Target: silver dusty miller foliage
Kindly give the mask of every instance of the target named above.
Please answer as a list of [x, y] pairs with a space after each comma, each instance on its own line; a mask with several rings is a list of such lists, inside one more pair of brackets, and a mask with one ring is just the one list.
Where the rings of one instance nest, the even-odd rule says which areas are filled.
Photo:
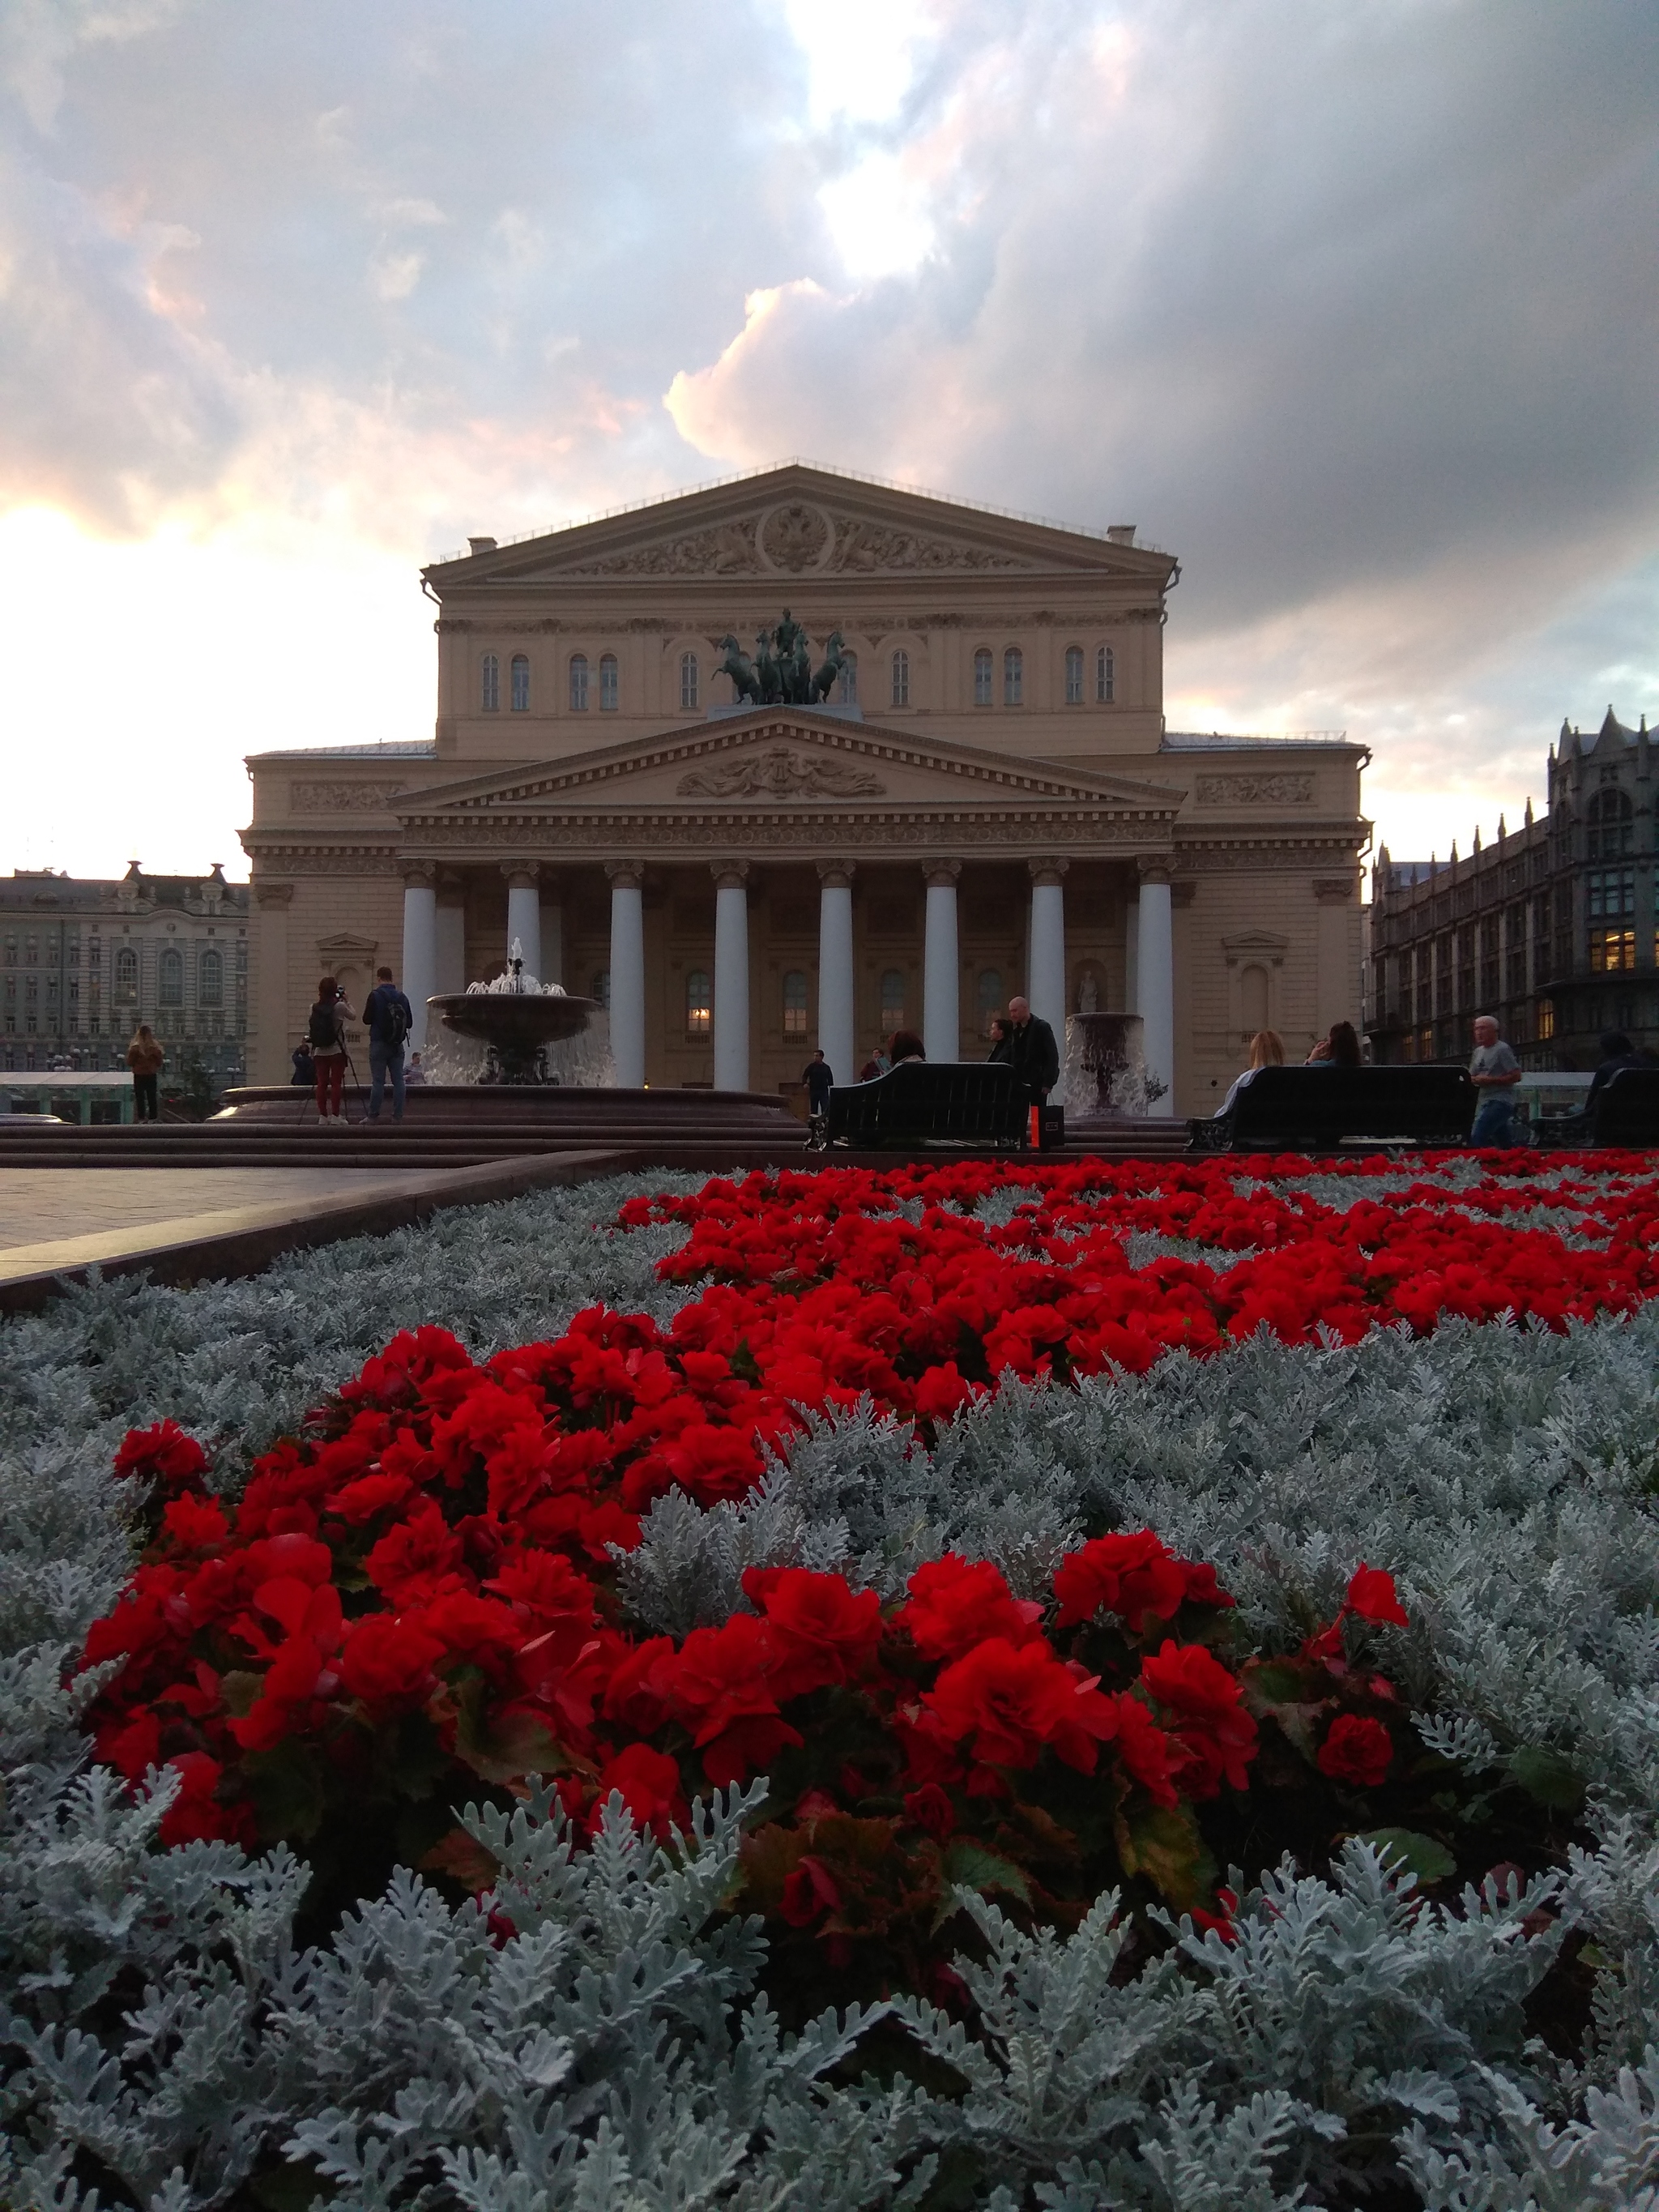
[[[679, 1632], [738, 1607], [744, 1566], [798, 1560], [894, 1594], [919, 1561], [951, 1547], [998, 1560], [1021, 1594], [1041, 1593], [1063, 1552], [1101, 1527], [1153, 1525], [1177, 1550], [1216, 1562], [1258, 1647], [1286, 1648], [1334, 1610], [1359, 1558], [1395, 1571], [1413, 1626], [1378, 1632], [1377, 1656], [1410, 1694], [1424, 1739], [1477, 1775], [1541, 1747], [1587, 1782], [1600, 1846], [1531, 1889], [1429, 1905], [1360, 1844], [1322, 1881], [1283, 1868], [1242, 1900], [1235, 1947], [1181, 1925], [1161, 1958], [1132, 1951], [1108, 1896], [1071, 1937], [1026, 1934], [975, 1895], [961, 1899], [983, 1954], [957, 1960], [978, 2007], [972, 2034], [910, 1996], [884, 2022], [945, 2067], [929, 2089], [858, 2080], [870, 2017], [821, 2020], [791, 2040], [757, 1993], [763, 1940], [723, 1909], [750, 1795], [702, 1806], [680, 1850], [640, 1840], [614, 1812], [594, 1846], [574, 1851], [556, 1806], [464, 1815], [501, 1869], [494, 1899], [453, 1908], [411, 1873], [356, 1909], [323, 1950], [295, 1943], [303, 1868], [216, 1844], [157, 1848], [169, 1781], [136, 1798], [88, 1761], [69, 1665], [129, 1570], [133, 1534], [107, 1463], [123, 1431], [169, 1413], [212, 1443], [229, 1487], [251, 1458], [399, 1328], [441, 1322], [478, 1354], [552, 1334], [597, 1301], [666, 1319], [693, 1295], [654, 1276], [681, 1231], [609, 1227], [633, 1180], [470, 1212], [284, 1261], [255, 1280], [177, 1292], [129, 1282], [80, 1290], [0, 1334], [0, 2204], [72, 2212], [96, 2200], [180, 2212], [227, 2203], [283, 2160], [324, 2179], [341, 2207], [647, 2212], [712, 2205], [845, 2212], [946, 2199], [1011, 2212], [1261, 2212], [1348, 2203], [1389, 2174], [1438, 2212], [1659, 2204], [1659, 1311], [1544, 1335], [1449, 1322], [1427, 1340], [1381, 1331], [1354, 1348], [1250, 1344], [1066, 1390], [1012, 1382], [927, 1445], [871, 1407], [811, 1420], [754, 1497], [709, 1511], [663, 1499], [619, 1575], [637, 1626]], [[1565, 2061], [1528, 2038], [1521, 2005], [1574, 1929], [1599, 1960], [1584, 2046]]]

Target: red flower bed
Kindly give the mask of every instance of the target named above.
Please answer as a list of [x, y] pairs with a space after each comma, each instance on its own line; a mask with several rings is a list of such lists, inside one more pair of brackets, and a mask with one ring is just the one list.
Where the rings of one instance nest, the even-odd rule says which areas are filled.
[[[618, 1790], [637, 1818], [665, 1832], [696, 1793], [767, 1772], [772, 1795], [744, 1855], [749, 1899], [834, 1967], [939, 1988], [951, 1883], [996, 1889], [1062, 1923], [1126, 1875], [1182, 1904], [1220, 1911], [1204, 1830], [1272, 1747], [1270, 1786], [1316, 1793], [1337, 1826], [1362, 1825], [1353, 1794], [1396, 1787], [1407, 1761], [1388, 1683], [1354, 1659], [1349, 1622], [1403, 1622], [1390, 1577], [1360, 1562], [1342, 1615], [1287, 1661], [1243, 1657], [1212, 1569], [1174, 1558], [1151, 1530], [1103, 1534], [1066, 1559], [1044, 1603], [1016, 1600], [994, 1566], [950, 1558], [921, 1567], [898, 1604], [797, 1568], [750, 1572], [749, 1611], [677, 1641], [629, 1634], [614, 1599], [613, 1547], [630, 1547], [649, 1501], [677, 1486], [705, 1504], [747, 1491], [798, 1415], [870, 1391], [883, 1407], [934, 1421], [1001, 1375], [1145, 1367], [1170, 1344], [1205, 1349], [1263, 1323], [1297, 1338], [1322, 1323], [1351, 1338], [1371, 1321], [1510, 1311], [1549, 1325], [1652, 1295], [1654, 1186], [1631, 1168], [1541, 1191], [1516, 1168], [1450, 1194], [1431, 1180], [1338, 1212], [1227, 1163], [1146, 1171], [1094, 1165], [1015, 1171], [1030, 1200], [1004, 1228], [950, 1210], [1011, 1178], [994, 1166], [759, 1177], [624, 1207], [621, 1224], [684, 1217], [692, 1234], [663, 1272], [709, 1285], [669, 1328], [593, 1309], [557, 1340], [503, 1352], [480, 1366], [442, 1329], [401, 1335], [256, 1468], [238, 1503], [210, 1495], [206, 1454], [170, 1422], [128, 1437], [117, 1470], [147, 1485], [150, 1541], [126, 1594], [88, 1638], [86, 1663], [119, 1662], [93, 1715], [99, 1753], [133, 1780], [169, 1761], [183, 1778], [166, 1835], [295, 1840], [336, 1902], [362, 1893], [398, 1856], [481, 1884], [490, 1872], [452, 1821], [457, 1802], [551, 1776], [579, 1822]], [[1179, 1261], [1131, 1270], [1122, 1239], [1138, 1228], [1260, 1253], [1226, 1273]], [[1586, 1249], [1502, 1217], [1543, 1203], [1582, 1219]]]

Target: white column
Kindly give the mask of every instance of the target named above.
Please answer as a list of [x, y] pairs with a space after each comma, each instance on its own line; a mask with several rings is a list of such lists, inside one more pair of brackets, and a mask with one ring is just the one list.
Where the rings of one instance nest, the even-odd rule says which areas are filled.
[[1138, 981], [1139, 903], [1138, 896], [1130, 897], [1126, 902], [1126, 969], [1123, 1012], [1133, 1014], [1138, 1011]]
[[961, 862], [951, 860], [924, 865], [927, 889], [924, 960], [923, 1048], [929, 1062], [956, 1062], [960, 1057], [959, 990], [957, 890]]
[[534, 862], [502, 862], [501, 869], [508, 884], [506, 953], [510, 959], [515, 942], [519, 945], [526, 971], [542, 981], [541, 915], [538, 884], [539, 869]]
[[826, 861], [817, 864], [821, 883], [821, 903], [817, 999], [817, 1040], [837, 1084], [847, 1085], [855, 1081], [858, 1064], [855, 1054], [854, 975], [851, 879], [854, 864]]
[[401, 988], [410, 1002], [412, 1017], [410, 1042], [410, 1050], [424, 1049], [427, 1040], [427, 1000], [437, 988], [437, 953], [435, 870], [428, 867], [405, 874], [404, 904]]
[[556, 878], [550, 881], [544, 878], [541, 885], [539, 921], [542, 965], [537, 971], [544, 984], [553, 983], [567, 988], [563, 969], [563, 908], [562, 887]]
[[1168, 1117], [1174, 1115], [1174, 990], [1171, 908], [1169, 882], [1164, 877], [1142, 875], [1138, 919], [1138, 1000], [1143, 1024], [1143, 1048], [1146, 1073], [1165, 1084], [1164, 1094], [1151, 1105], [1152, 1115]]
[[746, 1091], [750, 1086], [750, 998], [747, 861], [710, 863], [716, 884], [715, 942], [714, 988], [714, 1088], [721, 1091]]
[[463, 902], [439, 901], [436, 908], [436, 990], [443, 994], [464, 993], [468, 979], [465, 973], [465, 909]]
[[1045, 859], [1028, 863], [1032, 883], [1030, 951], [1026, 994], [1033, 1012], [1052, 1027], [1063, 1060], [1066, 1048], [1066, 983], [1063, 889], [1063, 878], [1067, 864], [1064, 859]]
[[642, 902], [643, 862], [607, 864], [606, 872], [611, 883], [611, 976], [610, 1032], [617, 1086], [627, 1088], [642, 1087], [645, 1080], [645, 988]]

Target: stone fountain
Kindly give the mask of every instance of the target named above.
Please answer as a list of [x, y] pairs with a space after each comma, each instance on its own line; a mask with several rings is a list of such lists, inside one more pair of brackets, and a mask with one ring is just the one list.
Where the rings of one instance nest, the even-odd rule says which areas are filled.
[[471, 1072], [459, 1067], [453, 1072], [461, 1080], [512, 1085], [554, 1085], [568, 1078], [549, 1065], [549, 1048], [582, 1037], [599, 1006], [594, 1000], [567, 994], [557, 984], [543, 984], [526, 969], [521, 944], [515, 938], [506, 971], [490, 981], [472, 983], [465, 993], [436, 995], [427, 1000], [428, 1008], [452, 1035], [484, 1047], [481, 1065], [475, 1057]]

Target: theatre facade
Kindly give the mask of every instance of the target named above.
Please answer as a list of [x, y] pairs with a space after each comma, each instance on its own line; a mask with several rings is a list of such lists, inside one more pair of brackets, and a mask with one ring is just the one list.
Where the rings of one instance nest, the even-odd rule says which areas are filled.
[[[283, 1081], [319, 973], [340, 975], [356, 1005], [380, 961], [395, 965], [414, 1005], [495, 971], [516, 938], [536, 974], [607, 1004], [618, 1082], [777, 1091], [820, 1043], [842, 1080], [896, 1027], [920, 1028], [931, 1058], [983, 1057], [988, 1017], [1022, 990], [1058, 1030], [1075, 1010], [1138, 1012], [1163, 1112], [1211, 1111], [1255, 1029], [1274, 1027], [1298, 1056], [1334, 1020], [1359, 1017], [1360, 747], [1338, 733], [1283, 739], [1169, 732], [1163, 713], [1163, 635], [1178, 563], [1119, 526], [1096, 535], [794, 465], [506, 546], [483, 537], [422, 574], [437, 613], [439, 714], [431, 741], [287, 749], [249, 759], [257, 1079]], [[780, 629], [811, 641], [807, 699], [739, 698], [736, 684]]]

